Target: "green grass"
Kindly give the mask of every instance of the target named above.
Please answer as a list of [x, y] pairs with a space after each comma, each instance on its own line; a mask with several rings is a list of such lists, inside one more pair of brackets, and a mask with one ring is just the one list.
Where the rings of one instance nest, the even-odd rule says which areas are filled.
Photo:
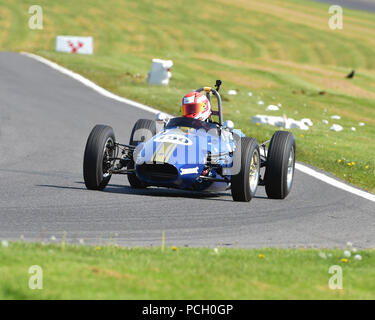
[[[0, 50], [31, 51], [59, 63], [91, 79], [100, 85], [118, 94], [174, 114], [178, 114], [181, 97], [190, 90], [205, 85], [212, 85], [217, 78], [223, 79], [224, 116], [232, 121], [248, 135], [256, 137], [259, 141], [267, 140], [276, 128], [269, 126], [257, 126], [251, 123], [251, 117], [256, 114], [265, 114], [264, 108], [269, 104], [282, 103], [281, 111], [271, 113], [301, 119], [307, 117], [312, 119], [314, 126], [307, 132], [292, 130], [297, 140], [297, 159], [328, 171], [347, 181], [375, 193], [375, 38], [375, 14], [344, 9], [344, 29], [333, 31], [328, 28], [328, 5], [306, 1], [288, 0], [253, 1], [241, 0], [208, 0], [203, 4], [197, 0], [187, 2], [181, 1], [147, 0], [133, 1], [105, 0], [79, 1], [73, 0], [55, 1], [39, 0], [44, 10], [44, 30], [28, 30], [28, 7], [36, 3], [28, 0], [0, 0]], [[93, 56], [63, 54], [54, 52], [55, 38], [58, 34], [87, 35], [94, 36], [95, 52]], [[146, 83], [145, 78], [154, 57], [174, 60], [173, 76], [169, 87], [151, 87]], [[343, 125], [345, 131], [337, 133], [328, 130], [332, 122], [330, 115], [339, 115], [343, 118], [334, 122]], [[344, 78], [352, 69], [356, 69], [356, 76], [351, 81]], [[236, 96], [225, 95], [228, 89], [237, 89], [240, 93]], [[258, 99], [265, 101], [265, 106], [257, 105]], [[322, 124], [323, 119], [330, 120], [330, 125]], [[359, 127], [357, 122], [365, 122], [365, 127]], [[353, 126], [357, 128], [356, 133], [349, 130]], [[249, 91], [253, 92], [253, 97], [248, 96]], [[323, 96], [318, 91], [326, 91]]]
[[[176, 248], [166, 247], [163, 253], [160, 248], [130, 248], [111, 246], [98, 247], [86, 246], [74, 246], [48, 245], [13, 242], [7, 247], [0, 247], [0, 299], [375, 299], [375, 268], [375, 255], [373, 250], [358, 251], [363, 258], [360, 262], [349, 257], [348, 262], [342, 262], [343, 250], [321, 250], [332, 255], [324, 259], [319, 256], [320, 251], [312, 249], [219, 249], [217, 254], [210, 248]], [[39, 265], [43, 270], [43, 290], [31, 290], [28, 286], [30, 275], [28, 271], [31, 265]], [[327, 270], [333, 265], [340, 265], [343, 271], [343, 290], [331, 290], [328, 286], [329, 279], [332, 275]]]

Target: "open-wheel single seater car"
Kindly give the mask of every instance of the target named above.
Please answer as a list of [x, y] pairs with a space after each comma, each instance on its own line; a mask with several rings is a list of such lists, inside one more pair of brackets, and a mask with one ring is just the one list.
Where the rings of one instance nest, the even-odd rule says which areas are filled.
[[129, 144], [122, 144], [116, 141], [113, 129], [106, 125], [95, 125], [88, 138], [84, 154], [83, 170], [85, 185], [89, 190], [104, 190], [113, 174], [126, 174], [132, 188], [144, 188], [152, 186], [201, 191], [221, 191], [230, 189], [234, 201], [250, 201], [255, 195], [258, 185], [264, 185], [268, 197], [274, 199], [284, 199], [292, 189], [295, 165], [296, 146], [293, 134], [286, 131], [276, 131], [271, 139], [259, 145], [256, 139], [245, 136], [241, 130], [235, 129], [232, 120], [223, 121], [222, 101], [218, 92], [221, 83], [218, 79], [215, 88], [204, 87], [195, 91], [204, 92], [209, 100], [213, 95], [217, 100], [217, 109], [211, 114], [218, 117], [218, 122], [206, 121], [183, 117], [170, 118], [165, 114], [159, 113], [155, 120], [139, 119], [132, 129]]

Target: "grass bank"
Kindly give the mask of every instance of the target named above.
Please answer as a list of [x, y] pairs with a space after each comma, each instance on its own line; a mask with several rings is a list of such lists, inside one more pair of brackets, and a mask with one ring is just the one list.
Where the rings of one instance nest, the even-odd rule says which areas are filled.
[[[362, 260], [355, 260], [353, 256], [344, 261], [343, 250], [285, 249], [237, 249], [179, 248], [166, 247], [163, 252], [158, 248], [130, 248], [111, 246], [100, 247], [53, 244], [48, 245], [10, 242], [6, 247], [0, 247], [0, 299], [375, 299], [374, 267], [375, 259], [374, 250], [359, 251], [354, 254], [361, 254]], [[40, 266], [43, 271], [43, 290], [29, 290], [29, 268], [34, 265]], [[331, 290], [328, 286], [329, 279], [332, 275], [327, 272], [332, 265], [342, 266], [343, 282], [343, 290]]]

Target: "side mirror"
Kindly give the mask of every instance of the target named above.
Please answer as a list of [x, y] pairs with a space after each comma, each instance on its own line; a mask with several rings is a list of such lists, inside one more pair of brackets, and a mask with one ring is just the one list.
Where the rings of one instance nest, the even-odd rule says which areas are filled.
[[224, 127], [225, 128], [229, 130], [230, 131], [232, 131], [234, 128], [234, 123], [230, 120], [226, 120], [223, 125]]
[[168, 116], [164, 113], [160, 112], [161, 113], [157, 113], [156, 116], [156, 121], [160, 121], [165, 122], [168, 120]]

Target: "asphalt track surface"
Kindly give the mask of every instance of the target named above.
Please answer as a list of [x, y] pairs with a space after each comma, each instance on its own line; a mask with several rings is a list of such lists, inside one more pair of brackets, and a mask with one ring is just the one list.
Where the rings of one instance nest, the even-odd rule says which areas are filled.
[[138, 118], [154, 118], [153, 114], [105, 97], [75, 80], [31, 58], [15, 53], [0, 53], [0, 239], [17, 239], [22, 235], [29, 241], [48, 241], [52, 235], [59, 239], [66, 230], [68, 242], [75, 243], [82, 239], [91, 244], [108, 243], [114, 238], [118, 244], [132, 246], [160, 245], [162, 232], [165, 231], [166, 245], [190, 246], [287, 247], [322, 247], [345, 246], [348, 240], [358, 247], [375, 247], [375, 203], [334, 187], [296, 170], [293, 190], [286, 200], [267, 200], [263, 187], [258, 188], [257, 197], [249, 203], [233, 202], [230, 193], [203, 194], [160, 188], [151, 188], [144, 190], [134, 190], [129, 187], [126, 176], [113, 176], [109, 185], [103, 192], [86, 190], [82, 175], [83, 153], [87, 137], [93, 126], [99, 122], [113, 126], [118, 141], [127, 143], [133, 125]]

